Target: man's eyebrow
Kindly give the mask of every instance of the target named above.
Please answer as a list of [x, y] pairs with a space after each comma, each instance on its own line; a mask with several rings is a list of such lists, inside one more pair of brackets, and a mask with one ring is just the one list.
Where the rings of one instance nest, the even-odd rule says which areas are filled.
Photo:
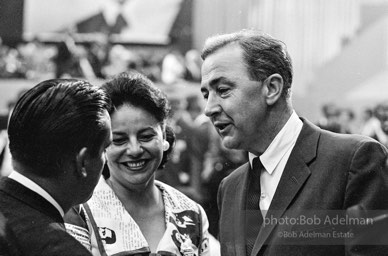
[[[214, 79], [213, 79], [209, 82], [209, 86], [210, 88], [214, 88], [217, 84], [219, 84], [221, 79], [223, 78], [219, 77]], [[201, 91], [203, 94], [208, 92], [208, 88], [207, 90], [204, 86], [201, 86]]]
[[218, 78], [213, 79], [209, 82], [209, 86], [212, 87], [216, 86], [218, 84], [222, 81], [223, 78], [222, 77], [218, 77]]
[[[230, 80], [228, 78], [222, 77], [218, 77], [214, 79], [212, 79], [209, 83], [209, 87], [213, 88], [217, 86], [217, 85], [222, 83], [223, 84], [233, 85], [234, 83]], [[201, 87], [201, 92], [203, 93], [205, 93], [209, 90], [205, 89], [207, 88]]]
[[209, 82], [209, 86], [212, 87], [214, 87], [219, 84], [231, 85], [235, 84], [234, 82], [229, 79], [225, 77], [219, 77]]

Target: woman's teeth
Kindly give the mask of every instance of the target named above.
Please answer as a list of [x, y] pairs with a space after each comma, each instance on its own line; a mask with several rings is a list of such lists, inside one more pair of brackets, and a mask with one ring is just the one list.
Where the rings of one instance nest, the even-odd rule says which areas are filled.
[[139, 161], [135, 162], [126, 162], [125, 165], [130, 168], [137, 168], [141, 167], [145, 165], [145, 161]]

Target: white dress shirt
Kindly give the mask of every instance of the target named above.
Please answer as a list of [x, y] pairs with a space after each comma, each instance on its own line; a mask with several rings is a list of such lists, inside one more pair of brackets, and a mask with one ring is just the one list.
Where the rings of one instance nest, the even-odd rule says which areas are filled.
[[22, 185], [38, 194], [44, 198], [48, 201], [58, 210], [62, 217], [64, 216], [64, 211], [62, 208], [52, 196], [41, 187], [30, 179], [23, 175], [15, 171], [13, 171], [8, 177], [14, 180]]
[[[303, 126], [303, 122], [299, 119], [298, 115], [294, 111], [287, 122], [273, 140], [267, 149], [260, 157], [260, 159], [265, 169], [261, 174], [260, 179], [261, 189], [260, 208], [264, 217], [270, 205], [283, 172], [290, 155]], [[252, 160], [257, 156], [249, 152], [249, 160], [252, 167]]]

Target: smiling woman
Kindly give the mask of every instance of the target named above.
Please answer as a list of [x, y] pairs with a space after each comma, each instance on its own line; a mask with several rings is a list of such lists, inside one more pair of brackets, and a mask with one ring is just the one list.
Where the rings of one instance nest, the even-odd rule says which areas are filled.
[[160, 164], [163, 156], [163, 150], [167, 150], [169, 146], [169, 142], [164, 139], [164, 125], [159, 123], [157, 119], [141, 108], [127, 104], [118, 108], [112, 115], [112, 125], [115, 127], [113, 131], [113, 143], [107, 151], [108, 162], [108, 166], [111, 171], [109, 180], [114, 181], [115, 184], [122, 186], [124, 190], [142, 190], [148, 186], [152, 186], [154, 172]]
[[173, 188], [161, 182], [155, 180], [155, 171], [164, 167], [175, 141], [173, 130], [166, 124], [170, 109], [166, 96], [145, 77], [137, 73], [129, 74], [123, 73], [101, 86], [110, 97], [112, 102], [112, 107], [110, 111], [113, 139], [112, 143], [106, 151], [107, 161], [104, 173], [91, 198], [87, 203], [71, 212], [66, 217], [67, 227], [70, 233], [80, 240], [95, 255], [112, 255], [120, 253], [158, 253], [158, 255], [210, 255], [208, 225], [207, 217], [201, 206]]

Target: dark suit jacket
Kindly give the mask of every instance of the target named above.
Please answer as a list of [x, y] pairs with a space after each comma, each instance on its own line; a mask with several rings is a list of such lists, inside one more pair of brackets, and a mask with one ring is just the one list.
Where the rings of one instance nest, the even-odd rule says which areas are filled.
[[[270, 218], [274, 220], [284, 219], [282, 223], [274, 221], [262, 226], [251, 255], [341, 255], [345, 255], [344, 238], [338, 239], [333, 239], [322, 237], [305, 238], [302, 234], [315, 232], [324, 235], [333, 232], [332, 228], [343, 228], [333, 225], [307, 225], [301, 222], [301, 216], [310, 217], [317, 213], [317, 219], [323, 224], [327, 215], [332, 220], [332, 215], [337, 213], [342, 214], [349, 207], [358, 204], [362, 204], [368, 209], [388, 209], [388, 174], [386, 166], [387, 151], [385, 147], [370, 138], [356, 135], [337, 134], [323, 130], [303, 119], [303, 127], [287, 163], [266, 216], [266, 221]], [[218, 193], [218, 205], [220, 212], [220, 239], [222, 255], [227, 256], [234, 255], [238, 256], [246, 255], [244, 230], [245, 200], [248, 176], [250, 166], [247, 162], [222, 181]], [[294, 217], [293, 225], [285, 223], [285, 216]]]
[[351, 245], [351, 253], [358, 255], [362, 255], [366, 254], [376, 256], [384, 256], [388, 254], [388, 210], [379, 211], [371, 210], [369, 211], [365, 209], [363, 205], [356, 205], [347, 209], [347, 215], [353, 218], [367, 218], [371, 221], [369, 225], [357, 225], [351, 226], [352, 233], [356, 234], [352, 237], [347, 239], [347, 244]]
[[17, 242], [16, 241], [16, 237], [11, 228], [9, 227], [7, 219], [0, 213], [0, 256], [18, 256], [22, 255], [18, 248]]
[[[6, 219], [7, 232], [0, 232], [0, 241], [6, 242], [10, 248], [17, 248], [22, 255], [80, 255], [91, 255], [88, 250], [70, 235], [66, 231], [64, 226], [63, 219], [55, 207], [39, 195], [13, 180], [8, 178], [2, 178], [0, 181], [0, 212]], [[0, 247], [0, 255], [8, 255], [4, 247]]]

